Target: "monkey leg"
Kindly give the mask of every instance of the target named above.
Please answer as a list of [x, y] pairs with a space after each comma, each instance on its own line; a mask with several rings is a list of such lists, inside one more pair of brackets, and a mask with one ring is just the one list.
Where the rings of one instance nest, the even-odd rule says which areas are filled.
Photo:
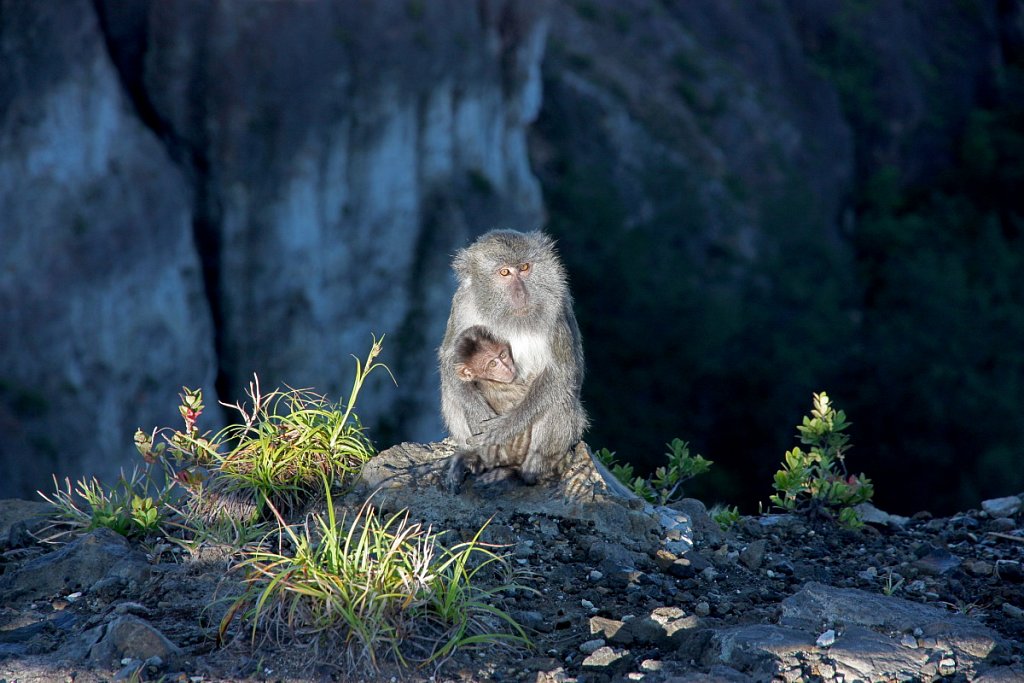
[[575, 430], [567, 428], [564, 418], [555, 411], [551, 411], [535, 422], [530, 431], [528, 447], [520, 468], [520, 476], [526, 484], [533, 485], [542, 479], [560, 474], [574, 445], [571, 435]]
[[523, 483], [518, 471], [518, 467], [512, 466], [500, 466], [481, 473], [473, 482], [473, 490], [483, 497], [488, 498], [494, 498], [513, 489]]
[[477, 474], [482, 468], [482, 462], [478, 451], [474, 450], [459, 450], [450, 458], [448, 470], [445, 480], [446, 487], [450, 493], [457, 493], [461, 490], [462, 483], [468, 471]]

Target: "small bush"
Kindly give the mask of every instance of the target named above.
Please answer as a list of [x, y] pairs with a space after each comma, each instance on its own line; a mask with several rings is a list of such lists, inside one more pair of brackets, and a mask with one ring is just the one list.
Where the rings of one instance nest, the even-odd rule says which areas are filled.
[[112, 487], [106, 489], [97, 478], [78, 480], [73, 487], [69, 478], [65, 478], [63, 487], [54, 475], [55, 491], [51, 494], [36, 492], [55, 508], [55, 527], [65, 527], [46, 539], [53, 542], [68, 534], [90, 531], [102, 527], [109, 528], [129, 538], [142, 538], [158, 532], [171, 515], [169, 506], [175, 495], [173, 483], [160, 485], [153, 480], [148, 468], [136, 468], [128, 475], [122, 473]]
[[741, 516], [737, 506], [728, 506], [720, 504], [715, 504], [708, 512], [709, 516], [716, 522], [724, 532], [736, 525], [739, 521]]
[[830, 517], [837, 516], [840, 523], [853, 529], [863, 524], [852, 507], [873, 497], [873, 484], [863, 475], [846, 475], [845, 454], [850, 447], [849, 436], [843, 433], [848, 426], [845, 413], [834, 409], [827, 394], [823, 392], [813, 395], [813, 407], [810, 417], [804, 416], [802, 424], [797, 426], [800, 442], [811, 447], [807, 453], [798, 446], [786, 453], [782, 468], [774, 475], [774, 487], [777, 493], [770, 496], [771, 502], [783, 510], [823, 514]]
[[307, 390], [285, 389], [262, 394], [257, 377], [248, 387], [252, 406], [233, 405], [242, 421], [213, 434], [200, 432], [198, 423], [205, 409], [202, 390], [183, 387], [179, 411], [185, 424], [183, 430], [154, 429], [150, 434], [138, 429], [133, 441], [144, 462], [108, 488], [96, 479], [83, 479], [74, 486], [66, 478], [63, 488], [54, 476], [55, 493], [39, 494], [56, 508], [56, 523], [70, 528], [53, 536], [105, 527], [132, 538], [184, 529], [188, 537], [212, 538], [224, 533], [227, 538], [252, 538], [251, 523], [266, 519], [265, 507], [268, 502], [288, 511], [310, 501], [324, 479], [345, 486], [375, 452], [354, 410], [359, 391], [370, 372], [385, 365], [375, 362], [382, 349], [382, 340], [375, 339], [365, 363], [357, 359], [352, 391], [343, 406]]
[[483, 528], [471, 540], [447, 549], [438, 542], [441, 535], [410, 521], [406, 510], [383, 520], [367, 502], [349, 524], [337, 522], [328, 488], [326, 518], [318, 515], [300, 529], [281, 524], [294, 551], [289, 554], [259, 550], [246, 552], [236, 568], [246, 572], [244, 593], [236, 599], [219, 626], [221, 639], [239, 611], [251, 624], [253, 640], [260, 633], [267, 637], [291, 639], [311, 648], [314, 657], [323, 657], [320, 648], [342, 644], [350, 673], [374, 674], [387, 664], [439, 665], [460, 647], [515, 643], [525, 645], [530, 643], [520, 625], [489, 601], [512, 586], [481, 587], [485, 570], [496, 569], [502, 577], [512, 573], [507, 561], [478, 540]]
[[673, 502], [683, 497], [682, 484], [696, 476], [707, 472], [713, 463], [699, 455], [691, 456], [688, 443], [677, 438], [665, 445], [670, 449], [666, 454], [667, 464], [657, 468], [652, 476], [646, 478], [635, 475], [631, 464], [621, 464], [616, 461], [615, 454], [604, 447], [596, 453], [596, 457], [610, 470], [612, 474], [639, 496], [651, 503], [663, 505]]

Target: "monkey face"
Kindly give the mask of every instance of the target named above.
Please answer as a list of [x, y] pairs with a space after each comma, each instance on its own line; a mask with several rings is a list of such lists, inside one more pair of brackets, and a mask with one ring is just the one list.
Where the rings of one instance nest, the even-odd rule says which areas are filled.
[[497, 279], [500, 290], [504, 292], [509, 302], [512, 313], [517, 316], [526, 316], [529, 312], [530, 302], [529, 289], [527, 285], [533, 270], [532, 264], [527, 261], [513, 265], [502, 265], [497, 270]]
[[510, 383], [515, 380], [517, 372], [516, 367], [509, 348], [506, 345], [499, 353], [488, 361], [482, 375], [483, 378], [502, 383]]

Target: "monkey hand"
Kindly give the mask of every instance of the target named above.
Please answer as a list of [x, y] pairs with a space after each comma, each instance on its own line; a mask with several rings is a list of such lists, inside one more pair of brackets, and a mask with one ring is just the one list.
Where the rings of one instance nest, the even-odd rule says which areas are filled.
[[468, 440], [470, 446], [484, 446], [505, 444], [512, 440], [515, 434], [509, 434], [511, 424], [507, 415], [499, 415], [481, 420], [472, 428], [473, 434]]

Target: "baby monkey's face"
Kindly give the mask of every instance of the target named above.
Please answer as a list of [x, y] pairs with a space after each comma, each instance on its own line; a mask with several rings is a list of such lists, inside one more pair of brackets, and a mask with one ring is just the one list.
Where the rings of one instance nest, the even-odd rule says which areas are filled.
[[517, 371], [510, 347], [506, 344], [498, 344], [489, 349], [482, 349], [481, 353], [486, 361], [486, 365], [481, 378], [503, 383], [510, 383], [515, 380]]
[[517, 371], [510, 347], [507, 343], [488, 342], [481, 342], [474, 353], [456, 366], [459, 379], [467, 382], [477, 380], [484, 380], [502, 383], [511, 383], [516, 379]]

